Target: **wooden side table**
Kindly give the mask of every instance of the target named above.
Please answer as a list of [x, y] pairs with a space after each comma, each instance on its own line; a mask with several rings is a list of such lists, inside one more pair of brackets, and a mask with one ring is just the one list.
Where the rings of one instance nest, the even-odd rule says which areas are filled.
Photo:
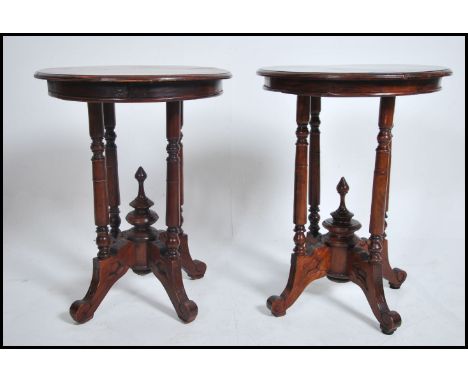
[[[266, 304], [274, 316], [283, 316], [310, 282], [325, 276], [336, 282], [354, 282], [362, 289], [384, 334], [391, 334], [401, 325], [401, 319], [398, 313], [389, 309], [385, 299], [382, 278], [388, 279], [391, 288], [399, 288], [406, 278], [406, 272], [397, 268], [391, 268], [388, 258], [388, 243], [385, 231], [388, 207], [391, 159], [393, 118], [396, 96], [428, 93], [440, 90], [441, 78], [452, 74], [448, 68], [425, 66], [388, 65], [362, 66], [295, 66], [260, 68], [257, 73], [265, 77], [264, 89], [297, 95], [297, 116], [294, 203], [294, 249], [292, 254], [290, 273], [285, 289], [280, 296], [271, 296]], [[320, 123], [321, 97], [380, 97], [379, 131], [373, 185], [369, 238], [360, 238], [354, 233], [362, 226], [345, 207], [345, 196], [350, 189], [343, 177], [340, 181], [337, 188], [341, 200], [339, 208], [331, 213], [332, 218], [322, 222], [328, 234], [321, 234], [319, 230], [320, 180]], [[307, 220], [307, 187], [309, 203], [309, 227], [307, 233], [305, 227]], [[309, 131], [307, 127], [310, 122], [309, 164], [307, 148]]]
[[[231, 74], [225, 70], [214, 68], [171, 66], [110, 66], [106, 67], [85, 67], [44, 69], [35, 73], [36, 78], [47, 80], [49, 96], [67, 100], [88, 102], [89, 128], [92, 144], [92, 171], [94, 195], [94, 211], [97, 236], [96, 243], [99, 251], [93, 262], [93, 274], [90, 287], [84, 298], [73, 303], [70, 308], [70, 314], [79, 324], [90, 320], [112, 285], [131, 268], [136, 273], [142, 275], [153, 272], [163, 285], [180, 319], [186, 322], [194, 321], [198, 311], [197, 305], [187, 297], [182, 280], [181, 268], [193, 279], [202, 278], [207, 268], [203, 262], [192, 259], [188, 245], [188, 238], [182, 228], [182, 207], [184, 203], [183, 182], [183, 151], [181, 130], [183, 122], [183, 101], [216, 96], [222, 93], [222, 80], [230, 78]], [[157, 230], [150, 226], [158, 220], [157, 214], [149, 208], [154, 204], [145, 194], [144, 185], [146, 174], [140, 166], [135, 176], [139, 184], [138, 195], [130, 204], [134, 210], [125, 217], [134, 228], [121, 232], [120, 227], [120, 202], [115, 126], [115, 104], [119, 102], [166, 102], [167, 122], [167, 185], [166, 218], [167, 230]]]

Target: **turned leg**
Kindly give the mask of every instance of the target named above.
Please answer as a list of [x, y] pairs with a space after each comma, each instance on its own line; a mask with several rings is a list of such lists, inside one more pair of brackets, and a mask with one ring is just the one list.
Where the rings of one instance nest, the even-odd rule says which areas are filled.
[[308, 126], [310, 111], [310, 97], [302, 96], [298, 96], [297, 105], [297, 122], [298, 126], [296, 132], [297, 139], [296, 146], [295, 169], [294, 192], [294, 209], [293, 220], [295, 227], [294, 244], [295, 242], [294, 254], [298, 256], [302, 256], [306, 254], [305, 225], [307, 221], [307, 152], [308, 144], [307, 140], [308, 134]]
[[109, 203], [109, 208], [110, 234], [116, 239], [120, 232], [120, 226], [121, 220], [119, 214], [120, 212], [119, 207], [120, 203], [119, 184], [118, 172], [117, 149], [115, 142], [116, 136], [115, 131], [115, 107], [114, 103], [104, 103], [103, 106], [104, 115], [105, 137], [106, 141], [105, 152], [107, 179], [107, 187]]
[[355, 262], [350, 272], [350, 279], [362, 288], [376, 317], [380, 322], [382, 330], [385, 334], [392, 334], [401, 323], [401, 319], [398, 313], [389, 310], [385, 298], [383, 287], [382, 259], [384, 246], [383, 237], [385, 230], [385, 214], [388, 189], [392, 133], [395, 97], [382, 97], [380, 103], [378, 145], [376, 152], [376, 156], [373, 185], [370, 224], [369, 230], [370, 234], [368, 250], [369, 259]]
[[382, 257], [383, 277], [389, 281], [390, 288], [395, 289], [399, 289], [403, 282], [406, 280], [407, 274], [404, 270], [397, 268], [392, 268], [389, 262], [388, 245], [387, 235], [386, 233], [389, 202], [390, 179], [391, 167], [391, 155], [392, 143], [390, 144], [389, 171], [388, 172], [387, 193], [385, 215], [385, 230], [383, 236], [383, 241], [384, 249], [383, 247]]
[[[206, 264], [198, 260], [193, 260], [190, 254], [188, 243], [188, 236], [184, 232], [182, 228], [183, 222], [184, 187], [183, 158], [183, 145], [182, 141], [183, 135], [181, 131], [179, 144], [180, 144], [179, 156], [180, 160], [180, 219], [179, 234], [180, 242], [179, 253], [180, 251], [181, 266], [191, 279], [198, 279], [203, 277], [206, 271]], [[180, 108], [180, 127], [182, 130], [183, 122], [183, 102], [179, 102]]]
[[91, 149], [93, 153], [92, 159], [92, 170], [94, 201], [94, 215], [97, 235], [96, 242], [99, 250], [98, 257], [103, 258], [107, 257], [109, 253], [110, 239], [108, 231], [109, 217], [108, 210], [109, 206], [108, 199], [106, 170], [106, 166], [104, 154], [104, 146], [103, 139], [104, 135], [103, 120], [103, 105], [100, 103], [88, 103], [89, 127], [90, 135], [92, 140]]
[[329, 257], [328, 248], [323, 247], [315, 250], [309, 255], [306, 254], [306, 246], [305, 225], [307, 222], [307, 146], [308, 126], [310, 114], [310, 97], [304, 96], [298, 96], [297, 103], [297, 122], [298, 126], [296, 132], [297, 139], [296, 146], [295, 173], [294, 200], [294, 213], [293, 218], [295, 226], [295, 230], [294, 241], [295, 245], [291, 259], [291, 265], [289, 278], [286, 287], [280, 296], [271, 296], [267, 301], [267, 306], [275, 316], [281, 316], [285, 314], [287, 309], [291, 306], [310, 282], [326, 275], [329, 264]]
[[310, 133], [309, 162], [309, 221], [310, 223], [308, 235], [312, 238], [316, 239], [320, 236], [319, 229], [320, 217], [319, 213], [320, 199], [320, 131], [320, 125], [321, 97], [311, 97], [311, 117], [310, 124], [311, 128]]
[[92, 160], [92, 169], [94, 200], [94, 214], [97, 234], [96, 243], [99, 251], [97, 257], [93, 261], [93, 278], [89, 289], [84, 299], [74, 302], [70, 309], [71, 316], [78, 322], [82, 323], [92, 318], [95, 311], [106, 294], [115, 281], [123, 275], [127, 269], [118, 259], [114, 259], [109, 253], [110, 237], [108, 232], [109, 216], [108, 210], [109, 206], [106, 179], [106, 166], [104, 154], [104, 145], [103, 141], [104, 133], [103, 106], [101, 103], [88, 103], [89, 125], [90, 135], [92, 140], [91, 149], [93, 153]]
[[[166, 219], [167, 229], [165, 237], [166, 250], [161, 256], [163, 267], [163, 272], [165, 276], [162, 281], [180, 318], [186, 322], [192, 321], [197, 316], [197, 307], [195, 303], [188, 299], [183, 286], [181, 272], [181, 265], [179, 249], [180, 243], [179, 230], [181, 226], [180, 156], [181, 122], [181, 102], [167, 102], [167, 138], [168, 142], [167, 149], [168, 154], [167, 163], [167, 184], [166, 207]], [[152, 270], [159, 279], [158, 272], [155, 272], [156, 267], [151, 265]]]

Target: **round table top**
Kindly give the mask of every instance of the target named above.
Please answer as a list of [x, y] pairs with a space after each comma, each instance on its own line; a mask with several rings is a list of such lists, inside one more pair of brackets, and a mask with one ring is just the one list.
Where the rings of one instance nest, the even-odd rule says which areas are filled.
[[182, 66], [91, 66], [89, 67], [74, 67], [42, 69], [33, 74], [37, 78], [47, 80], [48, 90], [49, 95], [56, 98], [67, 100], [87, 102], [165, 102], [191, 100], [216, 96], [222, 93], [222, 80], [230, 78], [232, 73], [223, 69], [208, 67]]
[[223, 69], [208, 67], [184, 66], [91, 66], [87, 67], [69, 67], [41, 69], [34, 74], [35, 78], [53, 81], [74, 81], [122, 83], [120, 82], [139, 83], [169, 82], [180, 81], [192, 81], [215, 80], [227, 79], [232, 76], [230, 72]]
[[402, 65], [330, 65], [328, 66], [287, 66], [265, 67], [258, 70], [257, 74], [264, 76], [264, 89], [291, 94], [320, 97], [375, 97], [411, 95], [435, 92], [441, 89], [440, 84], [442, 77], [453, 74], [449, 68], [436, 66]]
[[444, 67], [434, 66], [412, 65], [328, 65], [326, 66], [282, 66], [266, 67], [260, 68], [257, 72], [260, 76], [316, 80], [357, 80], [408, 79], [423, 79], [436, 78], [451, 75], [452, 73], [450, 69]]

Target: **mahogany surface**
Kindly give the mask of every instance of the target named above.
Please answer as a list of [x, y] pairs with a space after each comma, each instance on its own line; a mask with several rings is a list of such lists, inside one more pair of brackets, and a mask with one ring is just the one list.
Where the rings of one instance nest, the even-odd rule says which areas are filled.
[[260, 69], [256, 72], [265, 78], [264, 88], [268, 90], [300, 95], [307, 95], [317, 97], [376, 96], [391, 96], [427, 93], [440, 90], [440, 81], [442, 77], [451, 75], [451, 69], [435, 66], [405, 65], [352, 65], [340, 66], [288, 66], [266, 67]]
[[[196, 318], [198, 311], [197, 305], [186, 294], [182, 277], [182, 269], [193, 279], [204, 277], [206, 264], [198, 260], [193, 260], [190, 253], [187, 234], [182, 230], [183, 180], [183, 148], [182, 144], [183, 100], [215, 96], [222, 92], [221, 80], [232, 76], [227, 71], [214, 68], [153, 66], [135, 67], [112, 66], [106, 67], [66, 68], [46, 69], [36, 72], [35, 77], [48, 80], [49, 95], [64, 99], [88, 102], [89, 132], [91, 137], [93, 190], [94, 194], [94, 213], [98, 254], [93, 260], [93, 275], [88, 291], [83, 299], [75, 301], [70, 308], [71, 317], [79, 324], [90, 320], [114, 283], [130, 269], [138, 275], [153, 273], [163, 285], [179, 318], [185, 322], [191, 322]], [[166, 102], [167, 157], [166, 230], [158, 230], [151, 226], [160, 218], [151, 208], [154, 204], [145, 194], [144, 183], [147, 176], [141, 166], [134, 176], [138, 182], [138, 195], [129, 205], [134, 209], [126, 215], [126, 220], [134, 227], [125, 231], [120, 230], [120, 199], [117, 155], [115, 102]]]
[[[297, 95], [297, 131], [294, 190], [294, 245], [288, 282], [281, 295], [268, 297], [267, 306], [275, 316], [283, 316], [311, 281], [324, 277], [336, 282], [353, 282], [362, 289], [383, 333], [392, 334], [401, 324], [401, 318], [398, 313], [389, 309], [385, 297], [382, 278], [388, 279], [391, 288], [398, 289], [406, 279], [406, 272], [398, 268], [391, 268], [388, 256], [388, 243], [386, 231], [389, 206], [390, 177], [393, 121], [396, 95], [406, 95], [440, 91], [440, 79], [451, 74], [451, 69], [429, 66], [385, 65], [374, 66], [359, 65], [355, 66], [294, 66], [261, 68], [257, 73], [265, 78], [264, 89]], [[328, 96], [380, 96], [378, 145], [376, 151], [369, 230], [370, 238], [360, 238], [354, 233], [362, 227], [346, 206], [344, 199], [350, 188], [343, 177], [336, 188], [340, 196], [340, 205], [323, 224], [328, 233], [320, 233], [320, 125], [321, 97]], [[307, 206], [307, 189], [309, 209], [309, 226], [306, 234], [305, 229]], [[307, 125], [310, 124], [310, 144], [307, 152], [309, 131]]]
[[47, 80], [49, 95], [61, 99], [94, 102], [159, 102], [187, 100], [217, 96], [222, 93], [221, 80], [231, 78], [231, 73], [223, 69], [202, 67], [180, 66], [93, 66], [91, 67], [74, 67], [41, 69], [34, 74], [36, 78]]
[[231, 77], [231, 72], [222, 69], [207, 67], [185, 66], [119, 66], [114, 66], [67, 67], [57, 68], [50, 68], [38, 70], [35, 74], [35, 78], [50, 80], [82, 81], [105, 82], [153, 82], [176, 81], [194, 81], [220, 79], [227, 79]]

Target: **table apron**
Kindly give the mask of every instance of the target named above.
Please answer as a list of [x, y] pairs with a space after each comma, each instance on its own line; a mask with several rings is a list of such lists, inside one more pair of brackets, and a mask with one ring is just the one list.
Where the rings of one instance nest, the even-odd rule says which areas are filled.
[[272, 91], [276, 91], [291, 94], [321, 97], [361, 97], [410, 95], [435, 92], [441, 89], [440, 84], [440, 78], [403, 80], [378, 80], [367, 81], [361, 80], [357, 81], [322, 80], [292, 79], [269, 77], [265, 77], [264, 89]]
[[211, 81], [196, 81], [153, 83], [111, 83], [52, 81], [48, 81], [48, 92], [50, 96], [66, 100], [71, 100], [89, 102], [161, 102], [185, 100], [212, 97], [222, 94], [222, 87], [221, 80], [213, 80]]

